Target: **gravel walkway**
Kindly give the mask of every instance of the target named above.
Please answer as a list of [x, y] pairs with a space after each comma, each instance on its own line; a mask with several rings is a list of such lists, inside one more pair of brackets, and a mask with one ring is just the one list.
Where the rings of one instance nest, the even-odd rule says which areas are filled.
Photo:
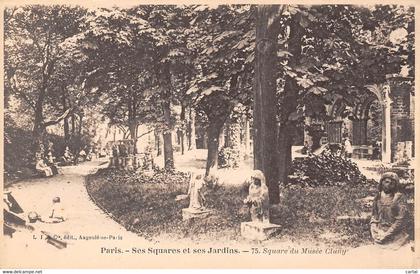
[[[53, 177], [33, 179], [18, 182], [4, 190], [11, 191], [13, 195], [25, 212], [19, 215], [26, 220], [28, 212], [34, 211], [44, 217], [48, 217], [52, 209], [52, 199], [58, 195], [61, 199], [61, 205], [67, 220], [60, 223], [47, 223], [37, 222], [33, 224], [27, 223], [33, 226], [35, 230], [21, 229], [13, 234], [13, 239], [5, 235], [2, 242], [4, 254], [0, 255], [2, 261], [1, 265], [6, 265], [10, 267], [32, 267], [36, 265], [48, 265], [52, 267], [67, 265], [72, 265], [81, 267], [88, 266], [101, 255], [110, 256], [103, 248], [107, 248], [107, 252], [115, 247], [122, 249], [130, 249], [138, 244], [143, 245], [150, 243], [133, 233], [128, 231], [109, 217], [92, 202], [87, 192], [84, 184], [86, 175], [106, 166], [107, 162], [93, 161], [84, 163], [80, 165], [61, 168], [60, 174]], [[46, 242], [45, 235], [40, 231], [45, 231], [60, 238], [68, 244], [66, 248], [60, 249]], [[120, 256], [113, 256], [112, 261]]]

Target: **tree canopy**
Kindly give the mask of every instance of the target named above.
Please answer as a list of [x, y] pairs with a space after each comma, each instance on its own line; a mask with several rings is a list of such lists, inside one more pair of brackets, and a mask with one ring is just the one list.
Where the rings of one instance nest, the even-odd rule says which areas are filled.
[[[384, 83], [388, 74], [398, 74], [414, 79], [414, 7], [392, 5], [361, 6], [345, 5], [228, 5], [211, 6], [201, 5], [144, 5], [128, 8], [88, 8], [60, 5], [29, 5], [5, 9], [5, 89], [6, 105], [16, 99], [33, 114], [33, 133], [37, 144], [47, 127], [76, 116], [82, 120], [85, 110], [95, 108], [113, 124], [128, 129], [131, 139], [138, 140], [137, 125], [146, 124], [163, 132], [165, 161], [166, 168], [174, 169], [172, 132], [176, 127], [183, 133], [187, 128], [188, 113], [194, 110], [204, 118], [208, 139], [207, 176], [216, 165], [221, 131], [227, 119], [235, 113], [242, 112], [253, 118], [256, 169], [268, 164], [272, 174], [268, 180], [274, 185], [286, 179], [291, 157], [291, 148], [296, 128], [304, 126], [305, 116], [327, 120], [326, 106], [331, 105], [335, 99], [342, 98], [350, 105], [355, 104], [360, 96], [370, 91], [366, 86]], [[268, 121], [271, 128], [270, 138], [261, 143], [266, 129], [261, 126]], [[263, 149], [269, 158], [261, 160]], [[266, 101], [260, 94], [270, 95]], [[263, 115], [260, 108], [269, 113]]]

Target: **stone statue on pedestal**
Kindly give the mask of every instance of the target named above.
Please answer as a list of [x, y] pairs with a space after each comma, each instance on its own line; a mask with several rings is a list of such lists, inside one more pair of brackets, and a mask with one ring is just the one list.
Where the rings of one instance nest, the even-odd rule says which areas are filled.
[[251, 183], [249, 187], [249, 194], [244, 200], [244, 204], [248, 206], [251, 216], [251, 222], [241, 222], [241, 235], [245, 238], [253, 240], [258, 240], [262, 241], [280, 233], [281, 229], [281, 226], [276, 224], [270, 223], [269, 218], [269, 207], [270, 209], [268, 190], [265, 177], [262, 171], [258, 170], [254, 170], [251, 176]]
[[200, 219], [205, 218], [210, 215], [211, 211], [205, 207], [205, 200], [204, 191], [206, 186], [206, 182], [202, 175], [198, 175], [190, 174], [190, 180], [188, 192], [187, 197], [189, 196], [190, 199], [188, 208], [182, 209], [182, 214], [183, 220], [196, 219]]
[[204, 182], [201, 175], [197, 175], [191, 174], [191, 178], [189, 187], [188, 194], [190, 198], [189, 208], [194, 209], [202, 209], [204, 206], [204, 197], [202, 191], [204, 184]]
[[266, 185], [265, 175], [259, 170], [254, 170], [254, 171], [251, 177], [251, 183], [249, 187], [249, 193], [247, 197], [243, 202], [249, 207], [251, 216], [251, 220], [254, 222], [269, 222], [269, 204], [268, 189]]

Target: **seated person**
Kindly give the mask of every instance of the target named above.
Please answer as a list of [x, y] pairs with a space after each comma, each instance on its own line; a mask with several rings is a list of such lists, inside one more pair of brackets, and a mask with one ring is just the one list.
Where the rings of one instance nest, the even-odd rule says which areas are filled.
[[372, 212], [371, 225], [371, 232], [374, 242], [382, 246], [387, 246], [391, 248], [399, 248], [408, 242], [409, 236], [407, 232], [408, 224], [407, 220], [408, 218], [407, 204], [406, 197], [399, 190], [399, 179], [398, 175], [392, 172], [386, 172], [381, 177], [378, 188], [378, 193], [374, 200]]
[[79, 156], [82, 160], [86, 160], [87, 154], [85, 150], [83, 149], [79, 152]]
[[86, 151], [86, 159], [87, 161], [91, 161], [93, 157], [94, 153], [93, 155], [93, 151], [92, 148], [89, 147]]
[[57, 175], [58, 173], [58, 169], [55, 163], [54, 162], [54, 158], [51, 150], [49, 150], [47, 154], [46, 160], [45, 161], [47, 165], [51, 168], [53, 175]]
[[54, 159], [52, 150], [48, 150], [47, 154], [47, 158], [46, 156], [48, 164], [52, 164], [54, 163]]
[[43, 222], [48, 223], [57, 223], [62, 222], [66, 220], [65, 211], [63, 205], [62, 206], [60, 197], [55, 197], [52, 201], [52, 205], [50, 209], [48, 214], [44, 214], [47, 216], [42, 216], [38, 219]]
[[53, 175], [53, 171], [52, 171], [51, 167], [48, 166], [40, 156], [39, 154], [37, 157], [35, 169], [40, 173], [45, 176], [48, 177]]
[[62, 157], [63, 162], [68, 163], [72, 161], [73, 157], [73, 156], [68, 147], [66, 146], [65, 150]]

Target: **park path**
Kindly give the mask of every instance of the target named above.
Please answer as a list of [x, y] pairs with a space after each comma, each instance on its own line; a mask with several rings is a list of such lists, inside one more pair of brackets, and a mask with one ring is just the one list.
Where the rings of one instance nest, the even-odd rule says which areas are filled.
[[[128, 231], [108, 216], [91, 201], [84, 184], [86, 176], [102, 167], [106, 167], [107, 162], [103, 160], [83, 163], [77, 166], [64, 167], [60, 169], [60, 174], [53, 177], [32, 179], [20, 181], [5, 189], [6, 191], [10, 190], [25, 212], [20, 215], [25, 220], [29, 211], [34, 211], [43, 216], [48, 216], [52, 208], [52, 199], [58, 195], [61, 199], [62, 207], [68, 220], [61, 223], [47, 223], [37, 222], [32, 224], [34, 231], [23, 229], [14, 233], [12, 238], [5, 236], [2, 242], [4, 254], [0, 256], [2, 264], [11, 266], [16, 265], [22, 268], [23, 257], [29, 268], [35, 265], [52, 266], [69, 265], [88, 266], [91, 260], [97, 260], [99, 254], [106, 257], [107, 253], [101, 253], [102, 247], [111, 249], [115, 247], [130, 249], [137, 244], [142, 245], [147, 244], [146, 240], [133, 233]], [[63, 239], [67, 236], [73, 235], [73, 239], [65, 239], [68, 244], [67, 248], [59, 249], [46, 242], [45, 238], [41, 239], [42, 235], [41, 231], [46, 231]], [[83, 239], [83, 237], [93, 237], [89, 240]], [[96, 239], [100, 237], [106, 237], [106, 239]], [[75, 262], [70, 264], [68, 260]]]

